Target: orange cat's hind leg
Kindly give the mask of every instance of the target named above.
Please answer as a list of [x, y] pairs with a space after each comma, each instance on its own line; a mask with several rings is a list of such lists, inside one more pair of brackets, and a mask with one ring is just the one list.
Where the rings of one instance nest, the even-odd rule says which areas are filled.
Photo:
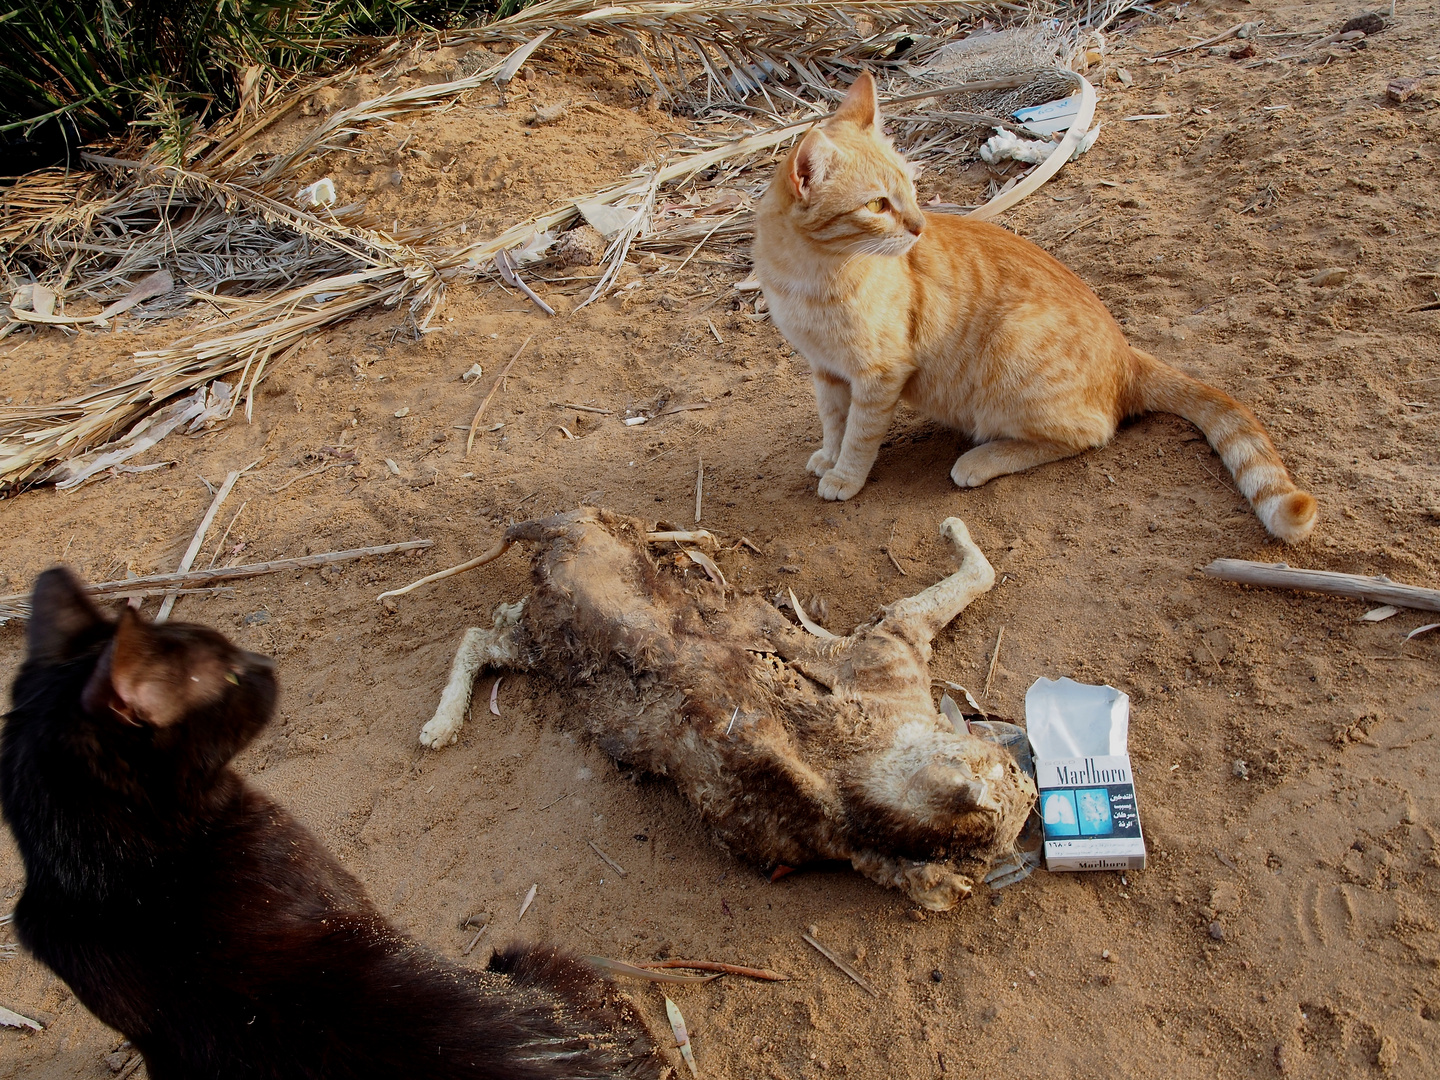
[[951, 478], [959, 487], [979, 487], [995, 477], [1020, 472], [1036, 466], [1072, 456], [1086, 449], [1054, 442], [1011, 439], [997, 439], [972, 448], [957, 460], [951, 471]]

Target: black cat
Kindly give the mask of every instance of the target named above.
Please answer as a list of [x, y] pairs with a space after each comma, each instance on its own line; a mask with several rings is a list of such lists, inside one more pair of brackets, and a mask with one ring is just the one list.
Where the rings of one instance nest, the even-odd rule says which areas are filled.
[[657, 1075], [659, 1061], [637, 1020], [605, 999], [605, 986], [577, 962], [549, 948], [519, 947], [500, 953], [488, 972], [463, 968], [435, 956], [389, 925], [368, 901], [359, 883], [284, 809], [245, 783], [227, 764], [268, 722], [278, 693], [272, 663], [200, 625], [148, 623], [128, 608], [113, 622], [93, 607], [70, 572], [58, 567], [41, 575], [34, 589], [27, 647], [0, 742], [0, 803], [23, 858], [28, 878], [13, 919], [20, 941], [67, 982], [82, 1003], [142, 1051], [151, 1080], [218, 1078], [470, 1078], [550, 1080]]

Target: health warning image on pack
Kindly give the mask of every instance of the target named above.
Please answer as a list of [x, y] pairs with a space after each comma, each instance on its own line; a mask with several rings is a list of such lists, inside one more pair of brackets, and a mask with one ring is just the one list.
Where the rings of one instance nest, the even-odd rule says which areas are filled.
[[1130, 784], [1106, 787], [1046, 790], [1040, 793], [1045, 839], [1060, 839], [1082, 837], [1138, 837], [1140, 832], [1133, 788]]
[[1080, 831], [1074, 790], [1058, 790], [1043, 793], [1043, 812], [1044, 834], [1047, 839], [1075, 837], [1080, 835]]
[[1109, 791], [1104, 788], [1075, 791], [1075, 797], [1078, 813], [1079, 833], [1085, 836], [1107, 836], [1112, 834], [1112, 820]]

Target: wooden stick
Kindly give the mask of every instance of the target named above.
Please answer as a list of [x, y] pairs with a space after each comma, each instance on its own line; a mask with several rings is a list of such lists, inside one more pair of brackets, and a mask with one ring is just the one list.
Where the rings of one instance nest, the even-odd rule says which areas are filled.
[[1369, 601], [1376, 601], [1416, 610], [1440, 611], [1440, 590], [1407, 585], [1395, 582], [1383, 575], [1371, 577], [1335, 572], [1292, 568], [1283, 563], [1269, 564], [1237, 559], [1217, 559], [1203, 569], [1206, 575], [1239, 583], [1339, 595]]
[[481, 927], [474, 935], [466, 946], [462, 950], [462, 955], [469, 955], [473, 950], [480, 939], [490, 928], [490, 924], [488, 923]]
[[802, 938], [870, 995], [877, 998], [881, 997], [878, 991], [852, 968], [808, 933], [802, 933]]
[[599, 857], [622, 877], [628, 876], [627, 871], [604, 852], [591, 840], [586, 842]]
[[694, 518], [696, 525], [701, 521], [702, 511], [703, 483], [703, 456], [700, 455], [697, 476], [695, 498], [695, 513]]
[[[177, 587], [204, 586], [214, 582], [248, 578], [293, 570], [310, 568], [363, 558], [433, 547], [434, 540], [424, 539], [393, 544], [297, 557], [247, 565], [153, 575], [94, 584], [85, 587], [86, 594], [93, 598], [110, 598], [139, 595], [150, 586]], [[8, 618], [28, 618], [28, 593], [0, 596], [0, 616]]]
[[497, 559], [507, 551], [513, 542], [503, 540], [481, 555], [466, 562], [424, 577], [401, 588], [384, 592], [377, 596], [377, 602], [390, 597], [404, 595], [427, 584], [457, 575]]
[[781, 973], [766, 969], [709, 961], [695, 961], [672, 959], [659, 961], [637, 962], [633, 966], [648, 969], [684, 969], [725, 973], [766, 981], [789, 981], [790, 977]]
[[1240, 30], [1247, 24], [1241, 23], [1233, 26], [1221, 33], [1206, 39], [1183, 46], [1170, 49], [1155, 55], [1152, 59], [1166, 59], [1177, 56], [1203, 48], [1213, 46], [1236, 37]]
[[[220, 508], [242, 473], [252, 466], [246, 466], [246, 469], [231, 471], [214, 498], [196, 531], [177, 569], [178, 574], [189, 571]], [[176, 594], [168, 593], [163, 600], [154, 622], [158, 624], [167, 620], [176, 601]]]
[[356, 465], [357, 461], [344, 461], [326, 464], [292, 478], [279, 486], [270, 490], [272, 494], [278, 494], [296, 483], [337, 467], [344, 467]]
[[564, 409], [574, 410], [604, 415], [612, 415], [612, 410], [596, 407], [571, 403], [559, 403], [551, 402], [552, 406]]
[[999, 654], [1005, 631], [1003, 624], [999, 629], [996, 642], [991, 657], [989, 666], [981, 697], [988, 697]]
[[496, 380], [474, 415], [470, 424], [467, 439], [465, 455], [467, 459], [471, 451], [478, 426], [481, 418], [506, 378], [525, 349], [533, 339], [533, 333], [525, 340]]
[[884, 548], [886, 554], [896, 569], [900, 572], [902, 576], [908, 576], [906, 572], [893, 553], [893, 539], [895, 530], [895, 526], [892, 525], [890, 536]]

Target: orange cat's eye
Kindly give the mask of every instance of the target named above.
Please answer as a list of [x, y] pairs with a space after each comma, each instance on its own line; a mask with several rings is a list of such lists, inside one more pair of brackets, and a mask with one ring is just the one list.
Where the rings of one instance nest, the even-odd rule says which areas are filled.
[[870, 200], [866, 205], [866, 208], [873, 213], [881, 213], [887, 211], [890, 206], [889, 200], [882, 197]]

